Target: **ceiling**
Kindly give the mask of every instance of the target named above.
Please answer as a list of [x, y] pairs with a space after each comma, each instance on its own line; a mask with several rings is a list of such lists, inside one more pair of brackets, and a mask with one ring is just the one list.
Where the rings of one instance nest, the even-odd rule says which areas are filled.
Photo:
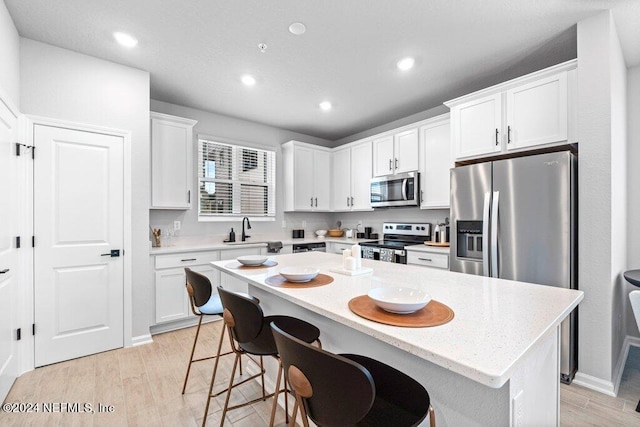
[[[462, 94], [576, 57], [576, 23], [603, 10], [612, 9], [627, 66], [640, 66], [640, 0], [427, 0], [243, 0], [106, 0], [4, 0], [21, 36], [151, 72], [151, 97], [153, 99], [262, 123], [334, 141], [352, 134], [432, 108]], [[123, 48], [111, 37], [114, 31], [127, 31], [140, 41], [134, 49]], [[407, 55], [415, 58], [415, 68], [401, 73], [395, 63]], [[287, 30], [294, 21], [306, 24], [307, 32], [296, 37]], [[256, 76], [257, 84], [246, 88], [239, 79], [246, 73]], [[333, 105], [332, 111], [322, 111], [317, 104], [328, 99]], [[264, 53], [257, 46], [261, 43], [268, 45]]]

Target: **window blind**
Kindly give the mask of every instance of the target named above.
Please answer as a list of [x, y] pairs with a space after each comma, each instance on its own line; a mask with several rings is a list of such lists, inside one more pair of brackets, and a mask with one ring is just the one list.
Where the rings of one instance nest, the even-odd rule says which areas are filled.
[[222, 216], [275, 216], [275, 152], [271, 151], [201, 139], [198, 143], [199, 215], [203, 217]]

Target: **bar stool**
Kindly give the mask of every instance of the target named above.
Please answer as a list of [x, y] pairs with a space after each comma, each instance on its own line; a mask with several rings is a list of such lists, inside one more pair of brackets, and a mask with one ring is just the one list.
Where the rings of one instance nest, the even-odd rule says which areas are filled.
[[203, 318], [208, 315], [215, 315], [222, 316], [223, 310], [219, 295], [213, 294], [211, 282], [207, 277], [188, 268], [185, 268], [186, 280], [186, 287], [189, 298], [191, 309], [194, 315], [198, 316], [199, 319], [194, 339], [189, 363], [185, 377], [182, 392], [184, 395], [186, 388], [192, 363], [212, 359], [233, 353], [231, 351], [221, 354], [220, 352], [225, 332], [225, 327], [221, 331], [218, 349], [217, 353], [212, 356], [194, 359], [195, 351]]
[[407, 375], [385, 364], [364, 356], [349, 354], [337, 355], [312, 346], [284, 331], [276, 320], [271, 326], [286, 377], [295, 394], [296, 400], [292, 416], [294, 424], [298, 407], [302, 415], [303, 426], [308, 427], [308, 418], [318, 425], [335, 426], [351, 425], [374, 426], [416, 426], [429, 414], [431, 427], [435, 427], [435, 415], [430, 403], [429, 395], [422, 385]]
[[[258, 299], [248, 294], [231, 292], [218, 286], [218, 290], [223, 306], [223, 319], [228, 330], [232, 351], [236, 354], [221, 418], [220, 427], [224, 424], [225, 416], [228, 411], [248, 405], [272, 397], [274, 398], [269, 426], [273, 426], [277, 404], [277, 398], [280, 391], [280, 383], [283, 373], [276, 346], [270, 326], [270, 322], [276, 322], [283, 329], [307, 343], [317, 342], [320, 346], [319, 338], [320, 332], [318, 328], [302, 320], [293, 317], [276, 315], [272, 316], [264, 316]], [[262, 396], [244, 403], [229, 407], [230, 398], [233, 388], [261, 376], [262, 388]], [[278, 360], [279, 365], [275, 390], [270, 394], [266, 394], [264, 380], [265, 369], [263, 363], [263, 356], [271, 356]], [[260, 367], [260, 372], [233, 385], [235, 372], [239, 361], [242, 355], [247, 355]], [[206, 423], [208, 408], [211, 397], [212, 381], [202, 426]], [[286, 397], [287, 388], [285, 384], [285, 421], [288, 422], [288, 405]], [[259, 363], [251, 358], [252, 354], [259, 357]], [[218, 361], [214, 367], [214, 377]]]

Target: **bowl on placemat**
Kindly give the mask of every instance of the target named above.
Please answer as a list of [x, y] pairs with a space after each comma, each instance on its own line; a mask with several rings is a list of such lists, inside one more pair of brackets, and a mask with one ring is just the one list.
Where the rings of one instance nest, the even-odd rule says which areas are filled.
[[261, 255], [247, 255], [243, 256], [237, 257], [237, 261], [246, 266], [258, 266], [263, 264], [267, 261], [268, 257]]
[[341, 229], [329, 229], [327, 233], [329, 237], [341, 237], [344, 233], [345, 232]]
[[372, 289], [368, 292], [368, 296], [374, 301], [377, 306], [386, 311], [397, 314], [405, 314], [412, 313], [425, 307], [431, 300], [431, 296], [422, 290], [406, 287], [381, 287]]
[[289, 282], [307, 282], [315, 278], [319, 273], [319, 269], [311, 267], [286, 267], [281, 269], [279, 273]]

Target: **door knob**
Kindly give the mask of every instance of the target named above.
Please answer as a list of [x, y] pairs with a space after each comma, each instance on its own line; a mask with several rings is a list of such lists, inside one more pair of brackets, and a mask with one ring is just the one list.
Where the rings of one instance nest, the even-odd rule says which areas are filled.
[[120, 255], [120, 251], [121, 250], [115, 249], [113, 250], [112, 250], [108, 253], [101, 254], [101, 256], [119, 257]]

